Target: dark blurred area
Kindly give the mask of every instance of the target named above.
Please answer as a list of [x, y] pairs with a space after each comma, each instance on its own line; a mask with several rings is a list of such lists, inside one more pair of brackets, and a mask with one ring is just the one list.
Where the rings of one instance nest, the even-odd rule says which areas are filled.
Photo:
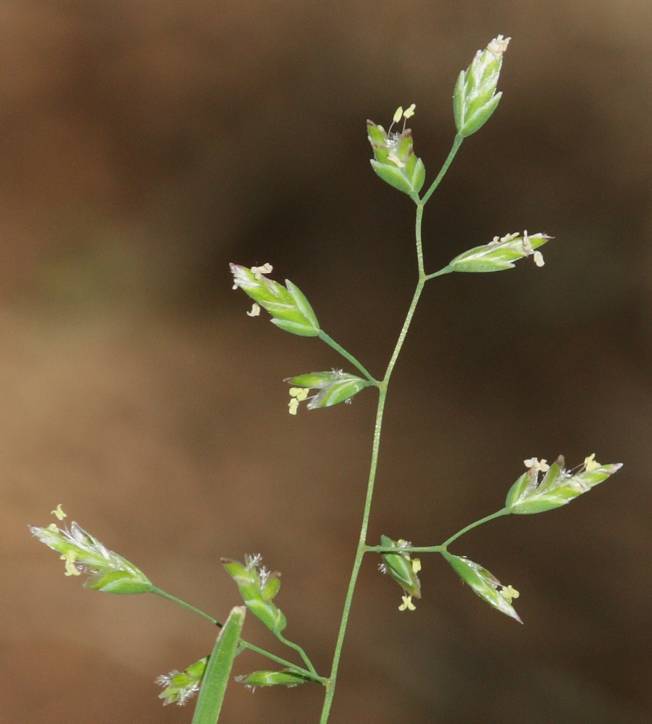
[[[157, 598], [96, 595], [63, 576], [63, 563], [27, 535], [26, 523], [46, 525], [57, 502], [105, 543], [140, 565], [156, 583], [223, 618], [239, 599], [218, 558], [259, 551], [284, 574], [279, 603], [289, 618], [288, 634], [309, 649], [321, 671], [328, 669], [359, 526], [374, 413], [374, 394], [360, 394], [352, 405], [289, 417], [284, 376], [342, 364], [329, 348], [245, 317], [248, 299], [231, 291], [227, 263], [273, 264], [278, 278], [290, 277], [308, 294], [324, 328], [380, 375], [394, 343], [415, 283], [412, 204], [372, 175], [364, 120], [388, 123], [395, 106], [416, 101], [415, 146], [432, 180], [453, 139], [451, 96], [456, 74], [498, 32], [514, 37], [502, 73], [503, 102], [490, 122], [467, 142], [425, 215], [426, 268], [438, 269], [457, 253], [500, 234], [525, 229], [553, 234], [542, 271], [525, 262], [507, 274], [447, 276], [429, 285], [398, 366], [388, 403], [370, 541], [384, 533], [426, 545], [499, 508], [525, 457], [565, 455], [573, 465], [595, 450], [600, 461], [626, 463], [615, 478], [566, 508], [542, 515], [503, 519], [470, 534], [455, 547], [519, 588], [523, 628], [482, 604], [437, 557], [424, 559], [423, 598], [414, 614], [398, 614], [399, 590], [367, 560], [359, 579], [332, 722], [629, 724], [649, 721], [652, 681], [649, 463], [645, 460], [652, 430], [651, 359], [652, 244], [650, 114], [652, 6], [648, 0], [501, 1], [307, 2], [4, 0], [0, 7], [0, 146], [2, 393], [0, 476], [3, 528], [1, 722], [88, 724], [190, 722], [192, 708], [160, 707], [153, 679], [207, 654], [216, 632], [199, 619]], [[226, 699], [223, 721], [277, 724], [316, 722], [323, 693], [315, 687], [249, 693], [234, 685]], [[251, 617], [245, 637], [274, 648], [270, 635]], [[243, 654], [236, 663], [237, 674], [266, 666], [265, 661]]]

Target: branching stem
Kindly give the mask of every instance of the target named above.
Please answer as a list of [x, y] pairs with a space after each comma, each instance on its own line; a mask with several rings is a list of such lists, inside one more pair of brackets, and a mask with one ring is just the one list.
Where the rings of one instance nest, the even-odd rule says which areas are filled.
[[[278, 656], [269, 651], [247, 641], [243, 640], [240, 641], [240, 649], [247, 650], [256, 653], [274, 662], [289, 668], [314, 681], [324, 684], [327, 680], [318, 674], [301, 648], [301, 647], [286, 640], [281, 636], [278, 640], [299, 652], [308, 668], [301, 667], [288, 660]], [[183, 608], [192, 612], [220, 628], [224, 625], [221, 622], [202, 610], [196, 607], [184, 600], [158, 587], [153, 587], [151, 593], [170, 601]]]
[[495, 519], [510, 514], [508, 507], [503, 509], [477, 520], [461, 529], [447, 539], [442, 544], [429, 546], [403, 546], [399, 547], [393, 546], [366, 546], [365, 551], [371, 553], [443, 553], [447, 551], [449, 545], [464, 535], [471, 530]]
[[[448, 267], [430, 275], [426, 275], [423, 255], [422, 234], [422, 219], [425, 205], [443, 179], [455, 156], [463, 140], [460, 136], [456, 136], [448, 156], [437, 176], [422, 199], [416, 195], [411, 196], [416, 206], [415, 235], [418, 275], [417, 283], [404, 321], [387, 366], [383, 380], [377, 383], [379, 390], [379, 396], [374, 427], [370, 466], [359, 537], [344, 603], [328, 681], [319, 724], [327, 724], [332, 706], [343, 645], [346, 633], [357, 581], [365, 553], [368, 549], [366, 540], [372, 504], [380, 447], [383, 415], [389, 384], [411, 324], [426, 282], [430, 278], [448, 273]], [[368, 376], [367, 372], [359, 363], [355, 365]]]
[[302, 647], [296, 643], [286, 638], [280, 633], [276, 635], [280, 642], [297, 652], [309, 671], [317, 678], [318, 674], [308, 655]]

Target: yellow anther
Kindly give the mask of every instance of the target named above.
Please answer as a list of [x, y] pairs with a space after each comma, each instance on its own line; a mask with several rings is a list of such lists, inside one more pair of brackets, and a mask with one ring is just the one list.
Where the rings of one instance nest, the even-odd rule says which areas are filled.
[[412, 567], [412, 569], [415, 574], [417, 574], [421, 571], [422, 567], [422, 565], [420, 559], [414, 559], [411, 561]]
[[548, 464], [546, 459], [542, 459], [540, 460], [534, 457], [523, 461], [526, 468], [535, 473], [544, 473], [548, 471], [550, 466]]
[[498, 57], [505, 53], [511, 40], [511, 36], [506, 38], [502, 35], [498, 35], [497, 37], [491, 40], [486, 49]]
[[537, 267], [543, 267], [545, 264], [544, 258], [542, 253], [538, 250], [533, 252], [533, 258], [534, 262]]
[[416, 610], [416, 607], [412, 601], [412, 595], [402, 595], [402, 603], [398, 607], [398, 611], [406, 611], [404, 610], [412, 611]]
[[416, 107], [415, 103], [412, 103], [403, 113], [403, 117], [404, 119], [408, 119], [414, 116]]
[[295, 398], [299, 401], [304, 401], [308, 396], [309, 390], [306, 388], [291, 387], [289, 391], [290, 396]]
[[62, 554], [60, 558], [65, 561], [65, 576], [78, 576], [82, 574], [75, 565], [76, 557], [77, 557], [75, 552], [71, 550], [64, 554]]
[[251, 309], [251, 310], [246, 312], [247, 316], [251, 317], [255, 317], [259, 316], [261, 311], [261, 307], [256, 303], [253, 303]]
[[584, 462], [585, 471], [590, 472], [602, 466], [601, 464], [595, 460], [595, 453], [593, 453], [585, 459]]
[[272, 266], [268, 261], [260, 267], [255, 266], [251, 267], [251, 271], [256, 279], [260, 280], [263, 274], [270, 274], [273, 270]]
[[67, 517], [67, 515], [63, 510], [61, 504], [58, 504], [54, 510], [50, 511], [52, 515], [58, 519], [60, 521], [61, 521]]
[[507, 602], [511, 604], [512, 600], [518, 599], [520, 595], [519, 591], [510, 585], [504, 587], [500, 590], [500, 594]]
[[48, 530], [54, 533], [59, 533], [59, 529], [57, 525], [55, 523], [51, 523], [45, 528]]
[[394, 113], [393, 118], [393, 123], [398, 123], [401, 119], [403, 115], [403, 110], [402, 106], [399, 106]]
[[297, 415], [299, 406], [299, 402], [300, 401], [295, 398], [291, 398], [288, 404], [289, 412], [290, 415]]

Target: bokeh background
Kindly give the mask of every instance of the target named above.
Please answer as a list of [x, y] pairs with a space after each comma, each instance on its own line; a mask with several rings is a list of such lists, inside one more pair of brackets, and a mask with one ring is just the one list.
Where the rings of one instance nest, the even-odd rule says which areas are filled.
[[[246, 317], [247, 299], [231, 291], [226, 263], [273, 264], [278, 275], [296, 281], [311, 299], [325, 329], [381, 374], [405, 312], [415, 279], [411, 203], [371, 173], [364, 120], [388, 121], [396, 105], [416, 101], [415, 144], [432, 178], [452, 141], [451, 91], [457, 73], [497, 32], [513, 36], [501, 79], [504, 101], [488, 125], [468, 141], [427, 212], [424, 230], [428, 269], [439, 268], [459, 251], [522, 228], [554, 234], [542, 271], [525, 262], [509, 274], [448, 276], [429, 286], [397, 369], [389, 402], [370, 539], [385, 533], [428, 545], [500, 506], [525, 457], [565, 455], [574, 464], [595, 450], [601, 460], [626, 462], [619, 476], [567, 508], [544, 515], [498, 521], [465, 537], [456, 547], [520, 589], [523, 628], [479, 602], [435, 556], [424, 561], [424, 597], [414, 614], [398, 614], [399, 590], [368, 561], [361, 572], [332, 722], [629, 724], [650, 720], [650, 503], [652, 232], [650, 173], [650, 0], [344, 2], [4, 0], [0, 7], [1, 396], [0, 465], [3, 577], [0, 603], [2, 722], [87, 724], [189, 722], [192, 709], [160, 708], [153, 680], [158, 673], [183, 667], [210, 650], [214, 630], [158, 598], [97, 595], [64, 578], [60, 561], [29, 537], [26, 523], [46, 524], [55, 503], [169, 590], [222, 617], [238, 598], [218, 559], [259, 550], [284, 575], [280, 604], [289, 617], [288, 634], [310, 649], [320, 669], [327, 670], [359, 525], [374, 406], [373, 393], [329, 411], [288, 416], [285, 376], [341, 364], [329, 348]], [[224, 722], [315, 723], [322, 698], [318, 688], [248, 692], [233, 686], [225, 705]], [[246, 637], [275, 646], [253, 618]], [[264, 662], [241, 656], [238, 674]]]

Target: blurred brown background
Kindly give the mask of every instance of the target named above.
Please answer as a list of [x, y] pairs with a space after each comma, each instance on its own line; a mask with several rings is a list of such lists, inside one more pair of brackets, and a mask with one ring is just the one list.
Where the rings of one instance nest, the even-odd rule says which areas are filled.
[[[344, 654], [333, 722], [486, 724], [503, 722], [621, 724], [650, 721], [650, 498], [649, 485], [652, 218], [650, 200], [650, 0], [322, 2], [5, 0], [0, 7], [0, 195], [2, 238], [0, 477], [3, 531], [1, 722], [82, 724], [189, 722], [192, 709], [160, 708], [152, 681], [158, 673], [182, 667], [209, 651], [215, 631], [164, 601], [92, 594], [62, 575], [62, 563], [28, 536], [26, 523], [45, 524], [58, 501], [84, 526], [141, 566], [156, 582], [222, 617], [238, 598], [218, 563], [219, 556], [259, 551], [285, 575], [279, 602], [289, 617], [288, 634], [310, 649], [320, 669], [327, 670], [358, 530], [375, 402], [371, 392], [333, 410], [289, 416], [283, 376], [341, 364], [330, 349], [246, 317], [247, 299], [230, 291], [227, 262], [271, 263], [305, 290], [326, 329], [380, 375], [406, 310], [415, 278], [411, 203], [371, 174], [364, 120], [386, 122], [397, 105], [416, 101], [415, 145], [432, 179], [452, 140], [451, 92], [457, 72], [498, 32], [513, 36], [500, 84], [506, 97], [488, 125], [468, 141], [427, 212], [424, 230], [428, 270], [491, 236], [525, 228], [554, 234], [543, 271], [525, 262], [509, 274], [448, 276], [429, 286], [396, 373], [389, 402], [371, 531], [429, 544], [499, 507], [525, 457], [566, 455], [573, 464], [595, 449], [600, 460], [626, 462], [620, 475], [571, 506], [545, 515], [499, 520], [456, 545], [522, 591], [517, 605], [527, 625], [521, 627], [482, 604], [434, 557], [424, 561], [424, 598], [413, 615], [398, 614], [399, 591], [365, 562]], [[248, 692], [232, 687], [223, 721], [278, 724], [316, 722], [322, 697], [318, 688]], [[253, 618], [245, 635], [262, 644], [275, 645]], [[244, 655], [237, 663], [238, 674], [264, 662]]]

